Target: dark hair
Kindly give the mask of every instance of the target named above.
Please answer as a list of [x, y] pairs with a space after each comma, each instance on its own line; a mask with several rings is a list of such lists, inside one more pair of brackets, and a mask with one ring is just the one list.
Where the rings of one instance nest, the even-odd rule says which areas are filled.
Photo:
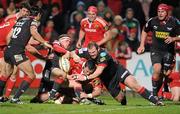
[[96, 47], [97, 50], [99, 47], [95, 42], [90, 42], [87, 47], [89, 49], [93, 48], [91, 47]]
[[20, 9], [25, 8], [29, 10], [30, 12], [31, 8], [31, 5], [27, 2], [22, 2], [20, 6]]
[[88, 60], [88, 62], [87, 60], [84, 66], [84, 67], [88, 67], [89, 70], [93, 72], [96, 70], [96, 65], [94, 61], [92, 60]]
[[42, 9], [37, 6], [33, 6], [31, 9], [31, 16], [36, 16], [40, 13], [41, 15], [43, 13]]

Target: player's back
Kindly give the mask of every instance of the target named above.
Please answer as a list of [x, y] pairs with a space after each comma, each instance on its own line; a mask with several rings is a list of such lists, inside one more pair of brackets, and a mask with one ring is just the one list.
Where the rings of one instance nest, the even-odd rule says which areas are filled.
[[29, 17], [25, 17], [18, 19], [16, 23], [13, 28], [13, 34], [12, 34], [10, 42], [8, 47], [13, 47], [17, 49], [17, 48], [19, 49], [23, 49], [23, 51], [28, 42], [31, 36], [30, 30], [30, 26], [34, 24], [35, 25], [37, 25], [37, 21], [33, 20], [33, 18]]

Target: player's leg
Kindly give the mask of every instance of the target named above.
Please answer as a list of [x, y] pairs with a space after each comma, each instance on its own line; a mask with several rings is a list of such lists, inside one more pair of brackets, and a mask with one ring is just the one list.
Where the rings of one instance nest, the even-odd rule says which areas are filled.
[[117, 101], [123, 105], [126, 105], [127, 103], [126, 96], [125, 92], [122, 91], [119, 84], [120, 84], [120, 82], [119, 77], [116, 77], [119, 75], [117, 75], [115, 76], [114, 76], [112, 80], [110, 82], [108, 86], [106, 85], [105, 85], [112, 97]]
[[4, 89], [7, 81], [12, 72], [13, 69], [13, 65], [10, 64], [5, 62], [4, 60], [2, 68], [0, 75], [0, 96], [2, 99]]
[[180, 87], [173, 87], [171, 88], [172, 96], [173, 96], [172, 99], [174, 102], [179, 102], [180, 100]]
[[13, 72], [7, 82], [6, 87], [5, 93], [4, 97], [8, 100], [13, 88], [14, 88], [14, 84], [15, 86], [17, 72], [18, 70], [16, 66], [14, 66], [14, 68]]
[[150, 92], [151, 91], [149, 91], [144, 87], [140, 85], [134, 77], [135, 76], [130, 75], [125, 79], [124, 84], [125, 82], [126, 86], [130, 88], [134, 91], [138, 93], [144, 98], [157, 105], [164, 105], [164, 104], [158, 101]]
[[22, 82], [19, 87], [13, 98], [11, 100], [12, 103], [21, 103], [19, 102], [19, 98], [29, 87], [29, 86], [35, 77], [35, 73], [34, 73], [32, 65], [29, 59], [25, 58], [24, 57], [24, 61], [18, 64], [18, 68], [24, 72], [26, 75], [27, 73], [27, 75]]
[[52, 70], [52, 74], [54, 77], [54, 84], [51, 91], [50, 92], [50, 97], [49, 97], [52, 101], [55, 97], [55, 95], [59, 89], [61, 85], [62, 83], [63, 85], [64, 80], [65, 75], [66, 77], [66, 73], [60, 69], [58, 68], [53, 68]]
[[159, 92], [158, 88], [159, 90], [161, 86], [160, 86], [159, 82], [160, 76], [162, 69], [163, 54], [162, 52], [154, 51], [152, 51], [151, 54], [151, 60], [153, 67], [152, 81], [152, 85], [153, 95], [156, 96], [158, 95], [158, 90]]
[[[36, 103], [40, 101], [40, 95], [48, 90], [49, 87], [52, 87], [48, 85], [50, 85], [55, 82], [50, 81], [51, 71], [51, 69], [52, 65], [51, 60], [47, 59], [49, 60], [46, 60], [45, 66], [42, 73], [42, 76], [40, 84], [38, 91], [38, 94], [30, 100], [30, 103]], [[49, 92], [51, 90], [50, 88]]]
[[156, 96], [157, 96], [159, 90], [157, 90], [161, 88], [158, 88], [160, 84], [159, 83], [161, 71], [161, 67], [162, 67], [160, 63], [157, 63], [153, 65], [153, 70], [152, 79], [152, 83], [153, 95]]

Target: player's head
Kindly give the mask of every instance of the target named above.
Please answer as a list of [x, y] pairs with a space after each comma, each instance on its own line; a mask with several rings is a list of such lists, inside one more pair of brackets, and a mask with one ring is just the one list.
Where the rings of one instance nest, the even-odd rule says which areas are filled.
[[87, 60], [83, 66], [83, 74], [88, 75], [92, 74], [96, 69], [96, 64], [93, 62], [95, 61], [89, 60], [88, 61]]
[[164, 20], [165, 20], [168, 15], [169, 7], [167, 4], [159, 4], [157, 10], [157, 12], [159, 20], [163, 21]]
[[63, 34], [59, 36], [59, 42], [62, 47], [66, 49], [68, 49], [70, 47], [71, 41], [71, 37], [66, 34]]
[[173, 66], [174, 56], [170, 53], [166, 53], [163, 58], [163, 71], [166, 72], [169, 70], [172, 70]]
[[94, 42], [90, 42], [87, 47], [88, 51], [89, 54], [92, 59], [96, 59], [98, 55], [99, 51], [100, 50], [98, 45]]
[[30, 15], [31, 6], [30, 5], [28, 2], [23, 2], [20, 7], [20, 8], [19, 12], [20, 16], [24, 17], [22, 16], [26, 16]]
[[95, 20], [97, 15], [98, 10], [97, 9], [95, 6], [89, 6], [88, 11], [88, 15], [87, 15], [90, 22], [91, 20], [91, 22]]
[[43, 12], [42, 9], [37, 6], [33, 6], [31, 9], [31, 14], [29, 14], [37, 19], [35, 20], [40, 20], [41, 16]]
[[114, 18], [114, 24], [117, 25], [117, 26], [122, 24], [123, 19], [120, 15], [116, 15]]

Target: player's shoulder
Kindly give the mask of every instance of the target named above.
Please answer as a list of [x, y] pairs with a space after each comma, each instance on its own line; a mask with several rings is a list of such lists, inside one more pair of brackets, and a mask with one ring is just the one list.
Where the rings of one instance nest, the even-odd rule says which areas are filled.
[[179, 25], [180, 25], [180, 21], [176, 18], [172, 16], [169, 18], [169, 19], [174, 22], [178, 24]]
[[88, 20], [87, 16], [85, 19], [84, 17], [81, 21], [81, 23], [87, 22]]
[[96, 20], [95, 18], [96, 22], [97, 22], [103, 25], [104, 26], [106, 26], [108, 24], [103, 18], [98, 16], [97, 18], [96, 16]]
[[101, 51], [100, 49], [99, 56], [101, 58], [105, 58], [109, 56], [108, 52], [102, 49]]

